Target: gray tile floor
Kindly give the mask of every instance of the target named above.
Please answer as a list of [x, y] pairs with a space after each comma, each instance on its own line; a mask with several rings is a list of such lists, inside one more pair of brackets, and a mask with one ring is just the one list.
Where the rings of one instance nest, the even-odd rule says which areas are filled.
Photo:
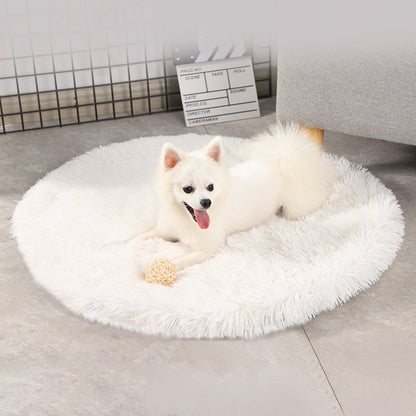
[[207, 133], [249, 137], [275, 120], [273, 99], [261, 101], [263, 116], [258, 119], [186, 129], [180, 112], [0, 136], [0, 415], [222, 415], [377, 415], [416, 416], [416, 289], [415, 270], [416, 220], [414, 216], [416, 203], [416, 147], [328, 132], [325, 137], [325, 150], [366, 166], [395, 192], [403, 208], [406, 221], [405, 241], [396, 261], [375, 286], [331, 312], [322, 314], [304, 326], [249, 341], [235, 340], [212, 341], [174, 340], [145, 336], [87, 322], [72, 314], [33, 282], [8, 232], [10, 218], [16, 203], [25, 191], [46, 173], [71, 158], [97, 146], [140, 136], [189, 132]]

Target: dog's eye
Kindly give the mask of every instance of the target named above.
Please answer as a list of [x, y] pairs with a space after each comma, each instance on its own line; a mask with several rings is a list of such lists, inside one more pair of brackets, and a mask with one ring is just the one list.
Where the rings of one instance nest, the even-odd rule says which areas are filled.
[[210, 193], [211, 192], [214, 190], [214, 185], [213, 184], [209, 184], [207, 187], [207, 189]]
[[191, 186], [185, 186], [184, 188], [183, 186], [183, 191], [188, 194], [192, 193], [194, 190], [195, 189]]

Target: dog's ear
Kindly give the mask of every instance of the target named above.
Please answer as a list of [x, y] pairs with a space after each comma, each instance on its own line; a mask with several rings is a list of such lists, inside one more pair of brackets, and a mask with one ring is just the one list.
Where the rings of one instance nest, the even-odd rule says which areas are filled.
[[212, 139], [206, 147], [206, 154], [212, 159], [217, 162], [221, 162], [222, 158], [223, 150], [223, 146], [222, 141], [220, 136], [217, 136], [213, 139]]
[[161, 162], [163, 167], [167, 170], [171, 169], [176, 166], [177, 163], [182, 159], [182, 155], [181, 151], [171, 144], [169, 143], [165, 143], [162, 148], [161, 157]]

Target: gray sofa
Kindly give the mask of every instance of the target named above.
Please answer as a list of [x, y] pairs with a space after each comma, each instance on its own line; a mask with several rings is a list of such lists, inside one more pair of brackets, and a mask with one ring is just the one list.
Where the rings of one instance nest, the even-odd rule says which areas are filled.
[[[391, 36], [380, 29], [368, 28], [367, 24], [345, 24], [344, 19], [339, 22], [333, 22], [334, 10], [321, 21], [315, 8], [302, 24], [303, 30], [300, 34], [287, 25], [280, 42], [278, 55], [277, 100], [277, 118], [281, 121], [296, 121], [303, 125], [355, 135], [382, 139], [416, 145], [416, 44], [409, 31], [402, 29], [408, 27], [406, 22], [396, 22], [386, 15], [387, 27], [396, 30], [396, 36]], [[367, 34], [373, 30], [377, 32], [372, 37]], [[318, 32], [315, 27], [322, 27]], [[301, 22], [302, 16], [297, 18]]]

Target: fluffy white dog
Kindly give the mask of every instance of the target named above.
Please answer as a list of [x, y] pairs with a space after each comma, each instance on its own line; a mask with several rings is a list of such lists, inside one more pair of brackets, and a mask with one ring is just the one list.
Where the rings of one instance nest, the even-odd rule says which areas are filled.
[[194, 264], [202, 262], [217, 252], [220, 247], [225, 244], [227, 235], [246, 230], [268, 221], [279, 212], [287, 218], [292, 219], [300, 218], [319, 208], [327, 199], [333, 177], [333, 168], [331, 163], [298, 125], [292, 124], [287, 126], [277, 125], [272, 128], [269, 133], [261, 134], [247, 144], [247, 160], [230, 168], [226, 167], [224, 161], [224, 148], [220, 137], [216, 137], [203, 149], [186, 153], [167, 142], [162, 148], [156, 181], [156, 192], [158, 200], [157, 224], [150, 231], [140, 236], [140, 240], [157, 237], [172, 241], [178, 240], [190, 248], [188, 255], [172, 260], [178, 270]]

